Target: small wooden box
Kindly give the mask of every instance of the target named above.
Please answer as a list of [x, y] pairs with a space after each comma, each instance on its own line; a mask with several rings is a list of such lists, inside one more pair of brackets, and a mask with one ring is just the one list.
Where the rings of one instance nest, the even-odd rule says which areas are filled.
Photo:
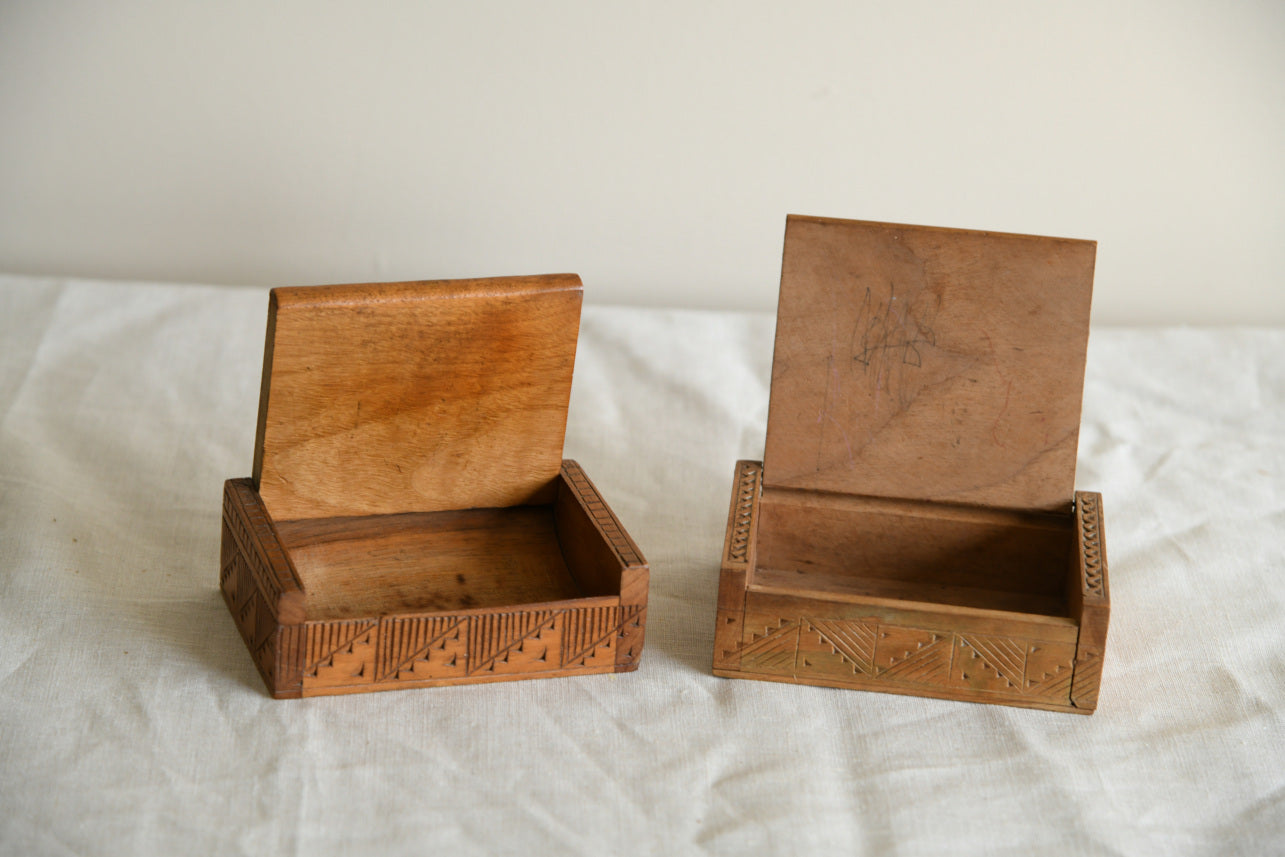
[[764, 462], [738, 462], [721, 572], [713, 667], [717, 675], [900, 693], [1085, 713], [1095, 709], [1110, 610], [1100, 495], [1073, 490], [1096, 244], [1087, 241], [790, 216], [787, 221]]
[[643, 556], [579, 466], [561, 457], [582, 300], [581, 282], [574, 274], [537, 277], [276, 289], [271, 296], [252, 479], [232, 479], [225, 484], [220, 584], [226, 602], [271, 694], [278, 698], [633, 670], [643, 647], [649, 572]]

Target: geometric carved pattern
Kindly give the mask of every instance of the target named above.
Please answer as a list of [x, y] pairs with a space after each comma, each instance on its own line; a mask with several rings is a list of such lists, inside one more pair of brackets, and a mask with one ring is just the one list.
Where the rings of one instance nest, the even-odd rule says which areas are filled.
[[1089, 709], [1096, 709], [1103, 659], [1102, 652], [1091, 648], [1076, 661], [1071, 695], [1072, 703], [1078, 707]]
[[613, 663], [616, 638], [621, 622], [619, 606], [581, 610], [567, 615], [563, 618], [561, 664], [567, 667], [584, 665], [588, 662], [607, 664]]
[[762, 474], [762, 465], [757, 462], [744, 461], [739, 463], [739, 471], [737, 477], [737, 490], [736, 507], [728, 553], [726, 560], [730, 563], [746, 563], [753, 510], [754, 506], [753, 502], [758, 492]]
[[1077, 515], [1081, 530], [1084, 582], [1084, 591], [1100, 596], [1105, 596], [1103, 584], [1103, 566], [1104, 562], [1101, 541], [1101, 530], [1100, 509], [1096, 494], [1079, 491], [1076, 496]]
[[750, 632], [750, 638], [741, 650], [741, 663], [743, 669], [754, 671], [792, 673], [797, 656], [799, 636], [799, 624], [782, 619], [776, 626], [769, 626], [758, 633]]
[[799, 678], [839, 679], [857, 684], [926, 686], [947, 690], [967, 689], [1010, 698], [1064, 705], [1070, 705], [1072, 676], [1079, 680], [1073, 643], [930, 630], [885, 623], [876, 618], [855, 620], [806, 617], [759, 617], [747, 632], [739, 650], [741, 671]]
[[[519, 612], [477, 615], [469, 618], [468, 649], [471, 662], [468, 674], [483, 672], [514, 672], [518, 663], [510, 663], [510, 659], [547, 662], [547, 640], [543, 635], [551, 630], [559, 614], [551, 611], [523, 611]], [[529, 641], [541, 649], [537, 653], [526, 648]], [[537, 646], [541, 642], [546, 644], [542, 647]]]
[[[393, 688], [413, 683], [448, 683], [511, 675], [567, 674], [628, 671], [637, 667], [644, 641], [645, 604], [611, 605], [536, 611], [516, 609], [453, 615], [398, 615], [330, 621], [305, 622], [301, 584], [251, 479], [225, 481], [219, 585], [235, 623], [270, 692], [277, 697], [297, 697], [306, 693]], [[581, 506], [621, 563], [631, 570], [645, 569], [647, 564], [577, 463], [566, 459], [561, 470]], [[645, 573], [641, 595], [645, 599]]]
[[226, 536], [229, 532], [251, 565], [250, 570], [256, 584], [271, 603], [276, 604], [283, 591], [302, 588], [292, 567], [275, 539], [258, 538], [253, 534], [272, 530], [262, 506], [248, 480], [227, 480], [225, 487], [223, 522]]
[[1021, 687], [1025, 670], [1026, 645], [1005, 637], [973, 635], [958, 636], [954, 664], [955, 677], [959, 682], [975, 689], [1010, 692]]
[[369, 686], [396, 687], [399, 683], [511, 674], [535, 675], [542, 672], [597, 671], [632, 667], [640, 652], [645, 607], [606, 606], [536, 611], [388, 617], [380, 619], [308, 622], [303, 687], [309, 689]]
[[[635, 669], [641, 656], [644, 641], [646, 610], [645, 606], [633, 605], [622, 609], [623, 613], [621, 623], [616, 631], [616, 657], [615, 662], [617, 671]], [[564, 660], [564, 666], [574, 666], [574, 664], [567, 664]]]
[[242, 638], [267, 686], [278, 696], [298, 696], [300, 691], [300, 669], [303, 653], [301, 626], [280, 626], [269, 596], [276, 597], [287, 587], [291, 586], [290, 577], [274, 573], [266, 554], [274, 545], [272, 537], [256, 537], [257, 530], [248, 524], [248, 510], [240, 505], [232, 483], [225, 489], [225, 506], [223, 519], [219, 582], [221, 592]]
[[800, 665], [803, 669], [839, 677], [850, 677], [856, 675], [874, 676], [875, 672], [875, 649], [878, 636], [877, 625], [873, 623], [812, 619], [804, 622], [800, 647]]
[[292, 568], [282, 552], [273, 530], [247, 480], [229, 480], [225, 485], [220, 566], [220, 589], [244, 641], [267, 686], [279, 697], [300, 696], [304, 644], [302, 625], [283, 625], [276, 613], [276, 606], [287, 592], [294, 596], [300, 588]]
[[307, 646], [304, 671], [305, 676], [315, 676], [320, 668], [332, 667], [336, 657], [351, 654], [355, 645], [368, 643], [371, 631], [375, 624], [371, 619], [351, 621], [315, 622], [307, 623]]
[[335, 687], [370, 683], [374, 681], [375, 646], [374, 642], [376, 623], [370, 619], [354, 621], [312, 622], [306, 624], [306, 652], [303, 679], [304, 687]]
[[[302, 589], [249, 480], [228, 480], [225, 487], [219, 586], [242, 637], [269, 690], [276, 697], [297, 697], [307, 691], [390, 688], [412, 682], [445, 682], [488, 676], [591, 673], [635, 669], [642, 652], [646, 609], [644, 605], [611, 605], [536, 611], [516, 610], [469, 613], [465, 615], [403, 615], [345, 620], [282, 623], [276, 607], [287, 594], [299, 604]], [[566, 462], [564, 470], [579, 492], [581, 501], [618, 556], [635, 567], [646, 564], [575, 463]]]
[[1027, 648], [1023, 692], [1040, 696], [1067, 697], [1070, 692], [1072, 679], [1075, 674], [1075, 666], [1074, 662], [1075, 650], [1073, 645], [1066, 643], [1051, 643], [1040, 642], [1029, 644]]
[[422, 617], [386, 617], [381, 622], [375, 681], [440, 677], [466, 674], [467, 652], [463, 618], [434, 616]]
[[600, 529], [619, 558], [626, 566], [637, 566], [646, 564], [624, 532], [614, 514], [602, 499], [578, 463], [572, 460], [564, 459], [561, 470], [563, 477], [577, 492], [590, 516]]
[[926, 630], [887, 625], [880, 625], [876, 655], [876, 673], [879, 678], [928, 685], [944, 683], [949, 672], [951, 655], [950, 644], [942, 633]]

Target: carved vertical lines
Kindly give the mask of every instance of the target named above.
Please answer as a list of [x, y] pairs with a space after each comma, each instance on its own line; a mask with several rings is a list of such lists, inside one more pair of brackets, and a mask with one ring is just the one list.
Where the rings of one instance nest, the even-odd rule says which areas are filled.
[[[645, 607], [594, 606], [581, 608], [456, 615], [387, 616], [380, 619], [337, 620], [274, 628], [269, 641], [276, 641], [271, 660], [261, 663], [263, 671], [275, 670], [280, 691], [301, 688], [308, 693], [326, 693], [373, 685], [388, 687], [424, 682], [454, 682], [494, 676], [631, 669], [640, 655]], [[247, 615], [253, 619], [261, 598], [256, 591]]]
[[516, 648], [526, 639], [553, 623], [559, 614], [546, 611], [474, 615], [469, 620], [468, 649], [471, 661], [469, 673], [495, 668], [497, 661]]
[[622, 625], [621, 607], [600, 607], [570, 611], [565, 616], [562, 629], [561, 663], [565, 667], [580, 666], [601, 646], [612, 644]]
[[315, 676], [320, 668], [331, 664], [336, 655], [346, 652], [362, 637], [375, 627], [375, 621], [367, 619], [308, 623], [304, 674]]
[[297, 696], [301, 690], [306, 644], [306, 628], [303, 624], [278, 627], [276, 634], [275, 651], [276, 660], [274, 672], [275, 684], [274, 692], [278, 695]]
[[[416, 660], [428, 660], [429, 651], [449, 635], [459, 632], [467, 619], [460, 617], [440, 617], [387, 617], [380, 622], [376, 675], [376, 681], [397, 678], [399, 672], [411, 666]], [[458, 665], [453, 661], [442, 665], [453, 669]]]
[[235, 565], [239, 552], [239, 548], [228, 522], [228, 517], [226, 507], [222, 524], [220, 560], [220, 586], [225, 592], [229, 590], [229, 581], [233, 576]]
[[755, 498], [758, 492], [763, 467], [758, 462], [740, 462], [737, 478], [736, 501], [731, 539], [729, 541], [727, 561], [731, 563], [745, 563], [747, 559], [749, 541]]

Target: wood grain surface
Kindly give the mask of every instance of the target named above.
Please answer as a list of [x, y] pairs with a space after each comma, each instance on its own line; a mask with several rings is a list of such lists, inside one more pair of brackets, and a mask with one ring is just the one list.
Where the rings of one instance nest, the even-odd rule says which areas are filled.
[[585, 595], [570, 575], [560, 549], [550, 506], [532, 506], [333, 519], [309, 519], [278, 524], [278, 530], [303, 584], [310, 621], [384, 615], [407, 612], [443, 612], [570, 600]]
[[1100, 496], [1073, 491], [1095, 249], [1088, 241], [791, 216], [787, 221], [764, 463], [738, 461], [719, 583], [712, 667], [717, 675], [1087, 713], [1096, 707], [1110, 609]]
[[560, 469], [582, 294], [580, 279], [573, 275], [277, 289], [272, 291], [253, 477], [264, 503], [276, 521], [499, 507], [552, 501], [552, 485]]
[[277, 289], [270, 301], [253, 479], [227, 481], [220, 582], [225, 600], [271, 694], [293, 697], [628, 671], [639, 665], [645, 634], [650, 571], [642, 554], [578, 463], [561, 457], [580, 314], [581, 284], [575, 275]]
[[1068, 510], [1072, 498], [1096, 243], [1089, 241], [792, 216], [787, 220], [764, 464], [764, 485], [1011, 508]]

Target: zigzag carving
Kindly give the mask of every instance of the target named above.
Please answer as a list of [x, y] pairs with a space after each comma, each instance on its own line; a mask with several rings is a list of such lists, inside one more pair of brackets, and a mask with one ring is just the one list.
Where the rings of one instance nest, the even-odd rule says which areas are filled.
[[1076, 497], [1077, 516], [1081, 530], [1083, 570], [1083, 587], [1086, 592], [1100, 596], [1104, 596], [1103, 574], [1104, 558], [1101, 541], [1101, 521], [1100, 506], [1097, 495], [1087, 492], [1077, 492]]
[[1054, 704], [1094, 706], [1101, 665], [1100, 652], [1089, 652], [1087, 657], [1075, 662], [1073, 644], [994, 635], [958, 634], [864, 620], [778, 616], [726, 654], [740, 656], [738, 669], [747, 672], [786, 674], [802, 680], [843, 678], [849, 676], [857, 688], [866, 682], [929, 685], [945, 689], [968, 689], [1016, 699], [1035, 699]]
[[749, 537], [753, 512], [753, 501], [758, 492], [762, 471], [761, 465], [755, 462], [741, 462], [737, 478], [737, 490], [736, 507], [732, 535], [728, 549], [727, 562], [743, 563], [747, 560]]

